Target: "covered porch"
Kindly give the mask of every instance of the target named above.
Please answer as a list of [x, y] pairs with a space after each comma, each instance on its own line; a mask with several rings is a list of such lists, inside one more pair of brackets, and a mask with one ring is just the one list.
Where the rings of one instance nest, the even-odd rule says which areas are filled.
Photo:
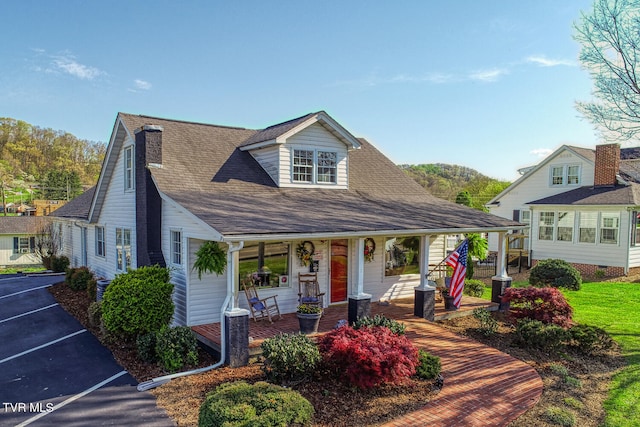
[[[249, 356], [260, 354], [260, 346], [264, 339], [272, 337], [282, 333], [296, 333], [300, 330], [296, 313], [282, 314], [282, 319], [278, 319], [271, 323], [265, 320], [256, 322], [252, 319], [249, 320]], [[414, 315], [414, 298], [403, 298], [382, 303], [378, 302], [371, 303], [370, 309], [372, 317], [378, 314], [401, 322], [406, 321], [428, 321]], [[499, 304], [479, 298], [472, 297], [464, 295], [459, 309], [450, 311], [444, 309], [444, 302], [436, 302], [434, 320], [443, 320], [456, 317], [471, 315], [473, 310], [477, 308], [485, 308], [490, 311], [495, 311], [499, 310]], [[196, 334], [200, 342], [219, 354], [221, 339], [221, 323], [210, 323], [191, 327]], [[340, 320], [347, 320], [348, 314], [348, 303], [329, 306], [325, 308], [318, 329], [318, 334], [326, 333], [333, 329]]]

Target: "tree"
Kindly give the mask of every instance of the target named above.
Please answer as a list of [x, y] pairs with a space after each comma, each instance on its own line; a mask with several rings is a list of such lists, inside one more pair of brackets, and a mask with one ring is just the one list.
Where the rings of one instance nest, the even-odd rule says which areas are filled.
[[488, 244], [487, 239], [483, 238], [480, 234], [475, 233], [471, 233], [466, 235], [468, 242], [467, 268], [465, 277], [472, 280], [474, 272], [473, 257], [483, 260], [487, 257], [488, 249]]
[[52, 221], [43, 221], [35, 232], [35, 253], [41, 260], [46, 269], [51, 269], [51, 261], [53, 257], [57, 256], [61, 246], [61, 240], [60, 229], [54, 225]]
[[47, 174], [43, 184], [43, 196], [45, 199], [56, 200], [70, 200], [82, 193], [82, 186], [78, 175], [75, 171], [71, 172], [54, 170], [50, 170]]
[[7, 214], [6, 209], [6, 199], [5, 192], [7, 189], [13, 178], [3, 163], [0, 163], [0, 194], [2, 206], [2, 211], [4, 216], [8, 215]]
[[575, 27], [575, 39], [581, 43], [580, 62], [589, 71], [594, 83], [593, 94], [596, 100], [589, 102], [577, 102], [577, 108], [585, 117], [593, 123], [606, 139], [628, 140], [640, 134], [640, 64], [639, 60], [640, 36], [640, 4], [635, 0], [595, 0], [593, 11], [590, 15], [582, 14], [582, 19]]
[[455, 203], [470, 207], [472, 206], [472, 200], [471, 196], [468, 191], [461, 191], [461, 192], [457, 194], [456, 198]]

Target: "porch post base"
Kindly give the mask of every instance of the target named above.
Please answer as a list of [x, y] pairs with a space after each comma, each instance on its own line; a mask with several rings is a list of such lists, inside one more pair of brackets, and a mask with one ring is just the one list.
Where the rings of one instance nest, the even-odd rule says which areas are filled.
[[233, 368], [248, 365], [249, 359], [249, 311], [242, 309], [236, 309], [225, 313], [225, 326], [224, 337], [226, 345], [225, 348], [225, 364]]
[[511, 304], [502, 302], [502, 297], [507, 288], [510, 288], [512, 283], [512, 277], [493, 276], [492, 279], [492, 292], [491, 301], [499, 304], [499, 311], [508, 312]]
[[355, 295], [349, 296], [348, 303], [348, 323], [351, 325], [360, 318], [365, 317], [370, 317], [371, 313], [371, 294], [361, 294], [359, 295]]
[[423, 318], [429, 321], [434, 321], [435, 315], [435, 289], [417, 287], [413, 289], [415, 289], [414, 306], [414, 316], [418, 317]]

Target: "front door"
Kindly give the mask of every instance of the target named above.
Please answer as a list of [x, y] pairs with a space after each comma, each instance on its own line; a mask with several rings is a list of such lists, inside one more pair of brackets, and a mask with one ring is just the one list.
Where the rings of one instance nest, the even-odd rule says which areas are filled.
[[330, 303], [344, 302], [347, 298], [348, 266], [348, 239], [342, 239], [340, 240], [333, 240], [331, 243], [331, 274], [330, 297]]

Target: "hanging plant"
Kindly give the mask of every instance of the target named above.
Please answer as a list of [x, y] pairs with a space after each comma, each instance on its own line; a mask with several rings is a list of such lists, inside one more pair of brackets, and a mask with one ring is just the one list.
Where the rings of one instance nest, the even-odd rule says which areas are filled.
[[313, 260], [313, 256], [315, 253], [315, 248], [314, 244], [310, 241], [304, 241], [298, 245], [296, 251], [301, 266], [308, 266]]
[[203, 273], [215, 273], [216, 275], [220, 275], [224, 273], [227, 264], [226, 253], [222, 250], [217, 242], [212, 241], [208, 241], [203, 243], [196, 253], [196, 259], [194, 263], [193, 269], [197, 270], [199, 280]]
[[366, 238], [364, 241], [364, 259], [368, 262], [372, 262], [374, 259], [374, 255], [376, 247], [376, 245], [374, 239], [370, 238]]

